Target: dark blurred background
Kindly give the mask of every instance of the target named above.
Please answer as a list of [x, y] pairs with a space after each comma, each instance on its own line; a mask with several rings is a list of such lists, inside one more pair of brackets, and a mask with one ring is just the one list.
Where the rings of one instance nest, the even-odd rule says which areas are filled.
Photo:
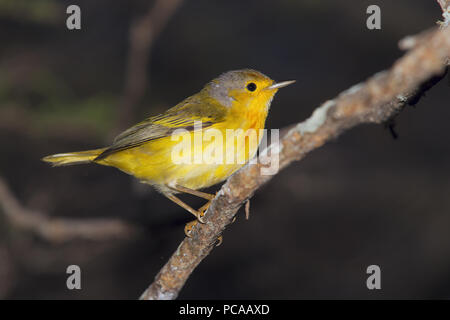
[[[123, 125], [123, 102], [131, 22], [152, 8], [153, 1], [114, 1], [0, 0], [0, 173], [21, 205], [51, 217], [80, 219], [117, 218], [140, 229], [127, 239], [77, 240], [55, 243], [10, 223], [5, 215], [0, 215], [0, 297], [11, 299], [137, 299], [184, 237], [183, 226], [192, 219], [189, 214], [156, 192], [115, 169], [93, 165], [53, 168], [40, 161], [41, 157], [54, 153], [81, 150], [107, 145]], [[235, 223], [224, 232], [224, 243], [203, 261], [187, 282], [180, 295], [181, 299], [266, 298], [450, 298], [450, 215], [449, 78], [434, 87], [415, 107], [408, 107], [396, 120], [397, 140], [382, 125], [365, 125], [352, 130], [281, 172], [252, 198], [250, 220], [246, 221], [241, 210]], [[397, 44], [402, 37], [433, 27], [442, 14], [438, 3], [429, 0], [375, 1], [288, 0], [228, 1], [184, 0], [152, 43], [146, 70], [145, 94], [127, 113], [131, 123], [161, 112], [196, 92], [208, 81], [225, 71], [248, 67], [259, 70], [276, 80], [297, 79], [298, 83], [279, 92], [273, 102], [267, 128], [281, 128], [307, 118], [319, 104], [392, 64], [402, 53]], [[375, 3], [381, 7], [382, 29], [373, 31], [366, 29], [366, 7]], [[82, 290], [66, 289], [66, 267], [72, 264], [80, 265], [82, 272]], [[80, 5], [82, 15], [82, 30], [66, 29], [66, 7], [71, 4]], [[368, 290], [366, 268], [373, 264], [381, 266], [381, 290]], [[191, 204], [201, 205], [201, 201], [187, 197]]]

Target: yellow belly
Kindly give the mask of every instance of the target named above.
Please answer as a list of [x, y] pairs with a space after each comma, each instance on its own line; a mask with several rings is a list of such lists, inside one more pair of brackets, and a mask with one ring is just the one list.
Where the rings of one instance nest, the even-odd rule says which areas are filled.
[[116, 167], [121, 170], [161, 189], [165, 189], [164, 186], [180, 185], [192, 189], [199, 189], [214, 185], [224, 180], [240, 168], [255, 155], [262, 136], [262, 130], [248, 129], [235, 131], [222, 128], [209, 128], [199, 132], [187, 132], [170, 137], [160, 138], [146, 143], [140, 146], [115, 153], [100, 161], [100, 164]]

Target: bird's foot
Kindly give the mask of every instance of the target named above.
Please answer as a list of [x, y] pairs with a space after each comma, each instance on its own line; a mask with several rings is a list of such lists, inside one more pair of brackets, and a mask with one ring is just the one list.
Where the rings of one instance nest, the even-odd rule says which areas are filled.
[[[198, 211], [198, 215], [197, 219], [187, 223], [184, 228], [185, 235], [190, 238], [191, 236], [192, 230], [194, 226], [198, 224], [198, 222], [202, 223], [206, 223], [201, 219], [203, 218], [206, 211], [209, 207], [211, 203], [211, 201], [209, 201], [203, 206], [196, 211]], [[217, 241], [216, 246], [220, 246], [222, 244], [223, 240], [223, 236], [221, 234], [217, 239]]]

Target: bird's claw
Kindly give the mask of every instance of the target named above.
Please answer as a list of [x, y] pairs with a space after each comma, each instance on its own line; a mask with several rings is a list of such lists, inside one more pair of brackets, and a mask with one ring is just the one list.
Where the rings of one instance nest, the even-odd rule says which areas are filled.
[[220, 246], [223, 242], [223, 237], [221, 234], [217, 239], [217, 243], [215, 245], [216, 247]]
[[[184, 229], [185, 235], [189, 238], [191, 238], [191, 234], [193, 227], [200, 221], [196, 220], [193, 220], [185, 225]], [[217, 247], [221, 245], [223, 241], [223, 237], [221, 234], [217, 239], [217, 241], [215, 245]]]
[[[198, 210], [198, 214], [196, 215], [197, 219], [190, 222], [185, 225], [184, 230], [186, 236], [190, 238], [191, 238], [191, 233], [194, 226], [199, 222], [203, 224], [207, 222], [203, 219], [203, 218], [207, 209], [209, 208], [210, 202], [210, 201], [207, 203], [202, 207]], [[216, 246], [220, 246], [222, 244], [223, 240], [223, 236], [221, 234], [217, 239], [217, 241]], [[233, 223], [236, 218], [234, 216]]]
[[193, 221], [187, 223], [184, 228], [185, 235], [190, 238], [191, 236], [192, 228], [198, 223], [197, 220], [193, 220]]
[[197, 217], [197, 221], [201, 223], [201, 224], [205, 224], [206, 222], [203, 217], [204, 217], [204, 212], [200, 212], [198, 216]]

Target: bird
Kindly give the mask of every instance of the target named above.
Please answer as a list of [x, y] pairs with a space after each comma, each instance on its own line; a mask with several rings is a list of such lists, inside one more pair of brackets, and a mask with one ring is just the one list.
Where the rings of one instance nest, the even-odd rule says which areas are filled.
[[[257, 132], [265, 128], [265, 123], [272, 100], [279, 89], [292, 84], [295, 80], [276, 82], [261, 72], [251, 69], [240, 69], [226, 72], [209, 82], [197, 93], [187, 98], [161, 114], [150, 117], [122, 132], [115, 138], [110, 146], [86, 151], [63, 153], [46, 156], [42, 160], [56, 166], [90, 163], [114, 167], [152, 186], [166, 197], [194, 215], [196, 219], [186, 225], [185, 232], [188, 237], [192, 228], [197, 222], [204, 223], [203, 216], [215, 195], [200, 190], [217, 184], [225, 180], [244, 165], [256, 154], [262, 135], [256, 135], [256, 143], [249, 143], [249, 131]], [[196, 210], [178, 198], [179, 193], [187, 193], [207, 200], [206, 204]], [[222, 143], [203, 138], [208, 135], [223, 138]], [[201, 161], [212, 157], [214, 161]], [[227, 139], [228, 132], [232, 138]]]

